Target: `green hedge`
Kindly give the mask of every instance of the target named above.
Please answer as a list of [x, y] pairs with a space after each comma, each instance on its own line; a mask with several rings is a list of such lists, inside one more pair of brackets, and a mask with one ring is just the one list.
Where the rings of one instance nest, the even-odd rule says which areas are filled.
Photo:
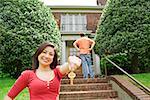
[[[150, 68], [150, 51], [149, 53], [150, 47], [150, 8], [149, 10], [150, 5], [150, 1], [148, 0], [108, 0], [108, 4], [104, 10], [104, 12], [98, 26], [97, 33], [96, 38], [95, 36], [96, 45], [94, 49], [96, 53], [100, 55], [100, 56], [106, 53], [109, 54], [123, 53], [127, 53], [128, 57], [130, 60], [130, 66], [135, 66], [134, 72], [139, 72], [144, 71], [140, 69]], [[124, 63], [121, 65], [125, 65]], [[143, 68], [139, 67], [142, 66]]]
[[[132, 73], [133, 71], [132, 67], [130, 66], [129, 59], [127, 55], [128, 54], [122, 53], [116, 53], [118, 54], [109, 55], [106, 57], [112, 61], [124, 70], [128, 72], [128, 73]], [[100, 63], [101, 69], [103, 74], [105, 74], [105, 65], [107, 69], [108, 74], [107, 72], [108, 75], [115, 74], [124, 74], [122, 72], [109, 62], [103, 57], [102, 57], [100, 61]]]
[[43, 3], [37, 0], [0, 0], [0, 62], [2, 66], [2, 71], [6, 73], [8, 73], [13, 77], [17, 77], [20, 73], [22, 71], [27, 68], [31, 68], [31, 60], [32, 56], [39, 44], [40, 44], [45, 41], [48, 41], [54, 43], [58, 49], [58, 53], [60, 54], [61, 40], [61, 35], [53, 15], [52, 14], [50, 8], [46, 7]]

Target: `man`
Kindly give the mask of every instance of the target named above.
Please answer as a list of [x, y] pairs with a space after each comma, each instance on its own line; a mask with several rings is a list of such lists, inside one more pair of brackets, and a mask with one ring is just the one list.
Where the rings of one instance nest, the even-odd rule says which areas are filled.
[[86, 79], [88, 79], [88, 74], [90, 74], [90, 78], [94, 78], [94, 73], [92, 69], [91, 58], [91, 53], [90, 53], [93, 48], [95, 44], [95, 42], [91, 39], [87, 37], [85, 37], [85, 33], [80, 33], [81, 38], [77, 39], [73, 44], [75, 48], [79, 51], [80, 55], [80, 58], [82, 62], [82, 69], [83, 77]]

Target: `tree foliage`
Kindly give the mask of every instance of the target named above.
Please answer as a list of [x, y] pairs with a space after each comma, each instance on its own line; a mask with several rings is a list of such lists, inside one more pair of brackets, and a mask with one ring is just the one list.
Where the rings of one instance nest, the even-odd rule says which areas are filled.
[[43, 3], [37, 0], [0, 0], [0, 57], [1, 57], [0, 61], [2, 66], [2, 70], [5, 72], [9, 73], [11, 76], [16, 77], [18, 76], [20, 72], [26, 68], [31, 68], [31, 59], [33, 54], [37, 48], [39, 44], [46, 41], [51, 42], [55, 44], [59, 51], [58, 52], [60, 53], [61, 36], [56, 23], [52, 14], [50, 8], [46, 7]]
[[96, 40], [95, 52], [99, 54], [99, 55], [104, 53], [104, 51], [106, 51], [112, 54], [115, 53], [127, 53], [128, 55], [131, 59], [131, 66], [148, 66], [150, 63], [150, 52], [147, 51], [150, 51], [150, 7], [150, 1], [148, 0], [109, 0], [108, 4], [104, 10], [104, 12], [100, 22], [99, 26], [97, 30], [97, 34], [95, 38]]

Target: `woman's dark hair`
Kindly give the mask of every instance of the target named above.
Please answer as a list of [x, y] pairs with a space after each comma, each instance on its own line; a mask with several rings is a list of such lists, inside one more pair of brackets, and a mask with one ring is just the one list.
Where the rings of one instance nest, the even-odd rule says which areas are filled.
[[57, 54], [55, 48], [55, 46], [53, 44], [49, 43], [44, 43], [42, 44], [41, 44], [35, 53], [32, 58], [32, 67], [34, 71], [39, 67], [39, 64], [38, 57], [46, 47], [49, 47], [47, 46], [54, 48], [54, 54], [55, 52], [54, 56], [53, 61], [50, 65], [51, 70], [52, 69], [55, 69], [57, 65], [58, 61], [57, 60]]

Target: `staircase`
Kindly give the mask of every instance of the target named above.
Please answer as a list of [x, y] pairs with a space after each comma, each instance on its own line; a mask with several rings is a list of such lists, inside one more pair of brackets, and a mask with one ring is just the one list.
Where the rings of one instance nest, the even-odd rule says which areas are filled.
[[112, 87], [111, 85], [106, 78], [100, 78], [90, 79], [86, 80], [81, 77], [76, 77], [74, 80], [74, 84], [72, 85], [70, 85], [70, 80], [67, 78], [62, 79], [60, 93], [60, 100], [119, 100], [118, 97], [117, 92], [113, 90], [112, 91]]

